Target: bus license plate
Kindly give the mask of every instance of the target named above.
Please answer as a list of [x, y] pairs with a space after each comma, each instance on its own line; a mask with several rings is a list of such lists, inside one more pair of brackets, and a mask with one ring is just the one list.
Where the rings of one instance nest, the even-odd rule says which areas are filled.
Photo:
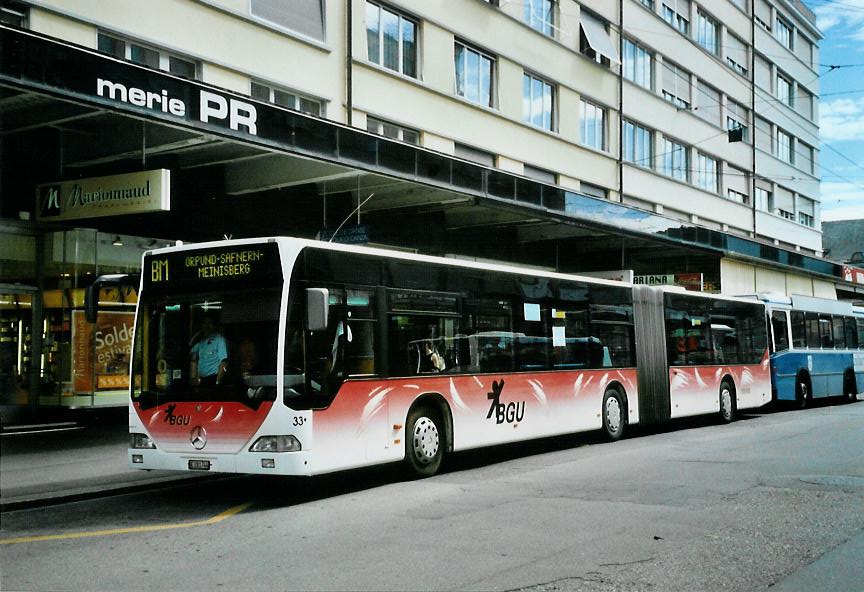
[[209, 471], [212, 463], [208, 460], [202, 460], [190, 459], [188, 462], [188, 468], [191, 470], [198, 470]]

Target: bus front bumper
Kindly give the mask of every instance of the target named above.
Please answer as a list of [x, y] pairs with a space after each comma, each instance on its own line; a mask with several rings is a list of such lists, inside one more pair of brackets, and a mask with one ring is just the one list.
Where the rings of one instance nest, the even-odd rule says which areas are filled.
[[307, 451], [276, 453], [243, 452], [236, 454], [168, 454], [156, 449], [130, 449], [126, 450], [128, 467], [132, 469], [181, 471], [199, 473], [235, 473], [307, 476], [312, 474], [311, 453]]

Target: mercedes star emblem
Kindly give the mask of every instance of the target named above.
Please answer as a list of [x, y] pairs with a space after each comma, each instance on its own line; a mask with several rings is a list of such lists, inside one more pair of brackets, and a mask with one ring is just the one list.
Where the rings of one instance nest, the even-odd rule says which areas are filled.
[[190, 441], [193, 446], [196, 450], [200, 450], [204, 448], [207, 441], [207, 437], [206, 430], [200, 426], [196, 426], [191, 430], [190, 435]]

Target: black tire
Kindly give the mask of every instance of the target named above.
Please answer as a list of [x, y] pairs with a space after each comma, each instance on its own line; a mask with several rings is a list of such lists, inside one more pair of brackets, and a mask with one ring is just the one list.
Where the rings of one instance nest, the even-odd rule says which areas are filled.
[[719, 391], [719, 403], [721, 420], [725, 423], [730, 423], [735, 420], [737, 412], [736, 394], [734, 385], [729, 379], [724, 379], [721, 383]]
[[627, 410], [624, 398], [619, 390], [613, 387], [609, 387], [605, 393], [603, 399], [601, 415], [603, 420], [603, 430], [609, 440], [616, 441], [622, 438], [626, 430], [627, 424]]
[[854, 372], [850, 369], [845, 372], [844, 379], [843, 393], [845, 402], [852, 403], [857, 401], [857, 384]]
[[422, 406], [414, 409], [409, 413], [406, 424], [405, 458], [407, 467], [414, 476], [421, 477], [430, 477], [437, 473], [443, 461], [446, 438], [445, 439], [444, 425], [439, 412], [429, 407]]
[[798, 409], [805, 409], [810, 405], [812, 398], [812, 391], [810, 381], [807, 376], [802, 374], [796, 378], [796, 397], [795, 404]]

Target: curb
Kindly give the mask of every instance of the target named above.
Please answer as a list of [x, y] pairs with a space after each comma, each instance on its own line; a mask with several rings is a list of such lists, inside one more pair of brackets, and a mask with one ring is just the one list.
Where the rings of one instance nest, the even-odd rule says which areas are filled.
[[183, 474], [142, 480], [131, 483], [119, 484], [115, 486], [96, 486], [67, 491], [30, 494], [20, 495], [9, 501], [0, 500], [0, 513], [4, 513], [96, 499], [177, 486], [189, 483], [220, 479], [230, 476], [221, 474], [207, 475], [190, 475]]

